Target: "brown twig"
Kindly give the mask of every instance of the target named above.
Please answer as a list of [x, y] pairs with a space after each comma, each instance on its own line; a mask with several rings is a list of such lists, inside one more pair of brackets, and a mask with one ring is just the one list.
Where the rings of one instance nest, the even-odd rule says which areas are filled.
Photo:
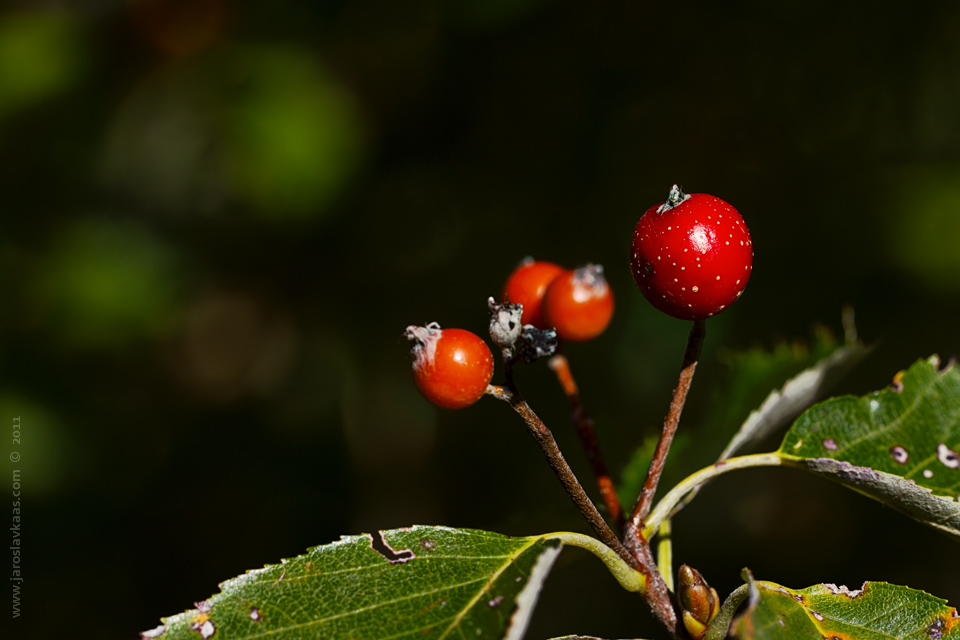
[[649, 513], [672, 441], [674, 437], [699, 358], [705, 336], [705, 325], [703, 320], [695, 320], [688, 339], [677, 386], [674, 391], [672, 401], [643, 486], [625, 531], [625, 541], [632, 538], [642, 540], [643, 521]]
[[532, 437], [540, 448], [564, 489], [601, 541], [612, 549], [629, 564], [649, 577], [649, 568], [639, 565], [634, 555], [627, 551], [621, 542], [609, 527], [581, 485], [560, 451], [552, 433], [518, 392], [513, 388], [506, 386], [490, 385], [487, 390], [488, 394], [508, 403], [524, 420]]
[[599, 446], [592, 418], [585, 411], [580, 400], [578, 389], [567, 359], [562, 355], [557, 354], [549, 360], [548, 365], [555, 373], [571, 405], [571, 418], [596, 480], [602, 498], [616, 530], [623, 530], [623, 512], [613, 483], [605, 465]]

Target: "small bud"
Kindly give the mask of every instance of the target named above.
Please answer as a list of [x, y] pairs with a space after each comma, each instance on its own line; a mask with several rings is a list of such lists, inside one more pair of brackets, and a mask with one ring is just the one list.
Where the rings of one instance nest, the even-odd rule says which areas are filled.
[[709, 586], [698, 571], [686, 565], [682, 565], [678, 571], [679, 585], [677, 592], [683, 613], [683, 621], [688, 632], [694, 640], [702, 640], [709, 625], [719, 612], [720, 604], [717, 592]]

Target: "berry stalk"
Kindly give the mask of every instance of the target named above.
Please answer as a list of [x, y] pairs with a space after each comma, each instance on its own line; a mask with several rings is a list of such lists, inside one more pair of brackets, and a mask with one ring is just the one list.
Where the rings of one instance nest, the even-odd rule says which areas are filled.
[[650, 511], [655, 493], [661, 476], [672, 441], [675, 435], [700, 355], [706, 332], [704, 320], [700, 319], [694, 321], [688, 340], [677, 385], [674, 391], [669, 411], [643, 486], [626, 528], [626, 536], [642, 539], [643, 523]]
[[636, 569], [649, 578], [650, 571], [644, 566], [639, 565], [633, 554], [629, 553], [618, 538], [609, 527], [585, 491], [562, 454], [550, 430], [516, 390], [506, 386], [490, 385], [486, 393], [507, 403], [523, 418], [530, 434], [540, 448], [564, 489], [600, 540]]
[[607, 470], [599, 445], [592, 418], [585, 411], [580, 400], [578, 389], [567, 359], [562, 355], [554, 355], [547, 364], [555, 373], [571, 405], [571, 418], [596, 480], [601, 496], [613, 522], [614, 528], [621, 531], [623, 525], [623, 512], [612, 480]]

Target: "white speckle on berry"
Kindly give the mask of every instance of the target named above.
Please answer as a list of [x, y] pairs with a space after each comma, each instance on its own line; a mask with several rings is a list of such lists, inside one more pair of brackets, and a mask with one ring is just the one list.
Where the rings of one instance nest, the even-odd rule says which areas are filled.
[[698, 292], [699, 290], [698, 286], [693, 286], [692, 289], [693, 292]]

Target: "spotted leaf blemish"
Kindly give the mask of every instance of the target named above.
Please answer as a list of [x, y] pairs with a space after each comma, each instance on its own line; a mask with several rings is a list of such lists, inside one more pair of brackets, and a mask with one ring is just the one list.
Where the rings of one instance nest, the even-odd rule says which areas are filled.
[[867, 584], [866, 582], [857, 590], [850, 590], [845, 585], [838, 586], [829, 582], [823, 585], [834, 595], [843, 595], [851, 599], [856, 598], [862, 595], [866, 588]]
[[370, 544], [371, 548], [385, 558], [392, 564], [403, 564], [411, 560], [416, 558], [416, 554], [410, 549], [394, 550], [387, 542], [382, 531], [377, 531], [376, 536], [370, 536]]
[[420, 545], [423, 550], [428, 552], [436, 550], [437, 545], [436, 541], [431, 538], [425, 537], [420, 540]]
[[932, 470], [928, 469], [925, 469], [922, 473], [923, 477], [927, 479], [928, 479], [932, 478], [934, 474]]
[[824, 616], [820, 613], [816, 611], [810, 609], [810, 613], [816, 620], [820, 621], [824, 621]]
[[896, 445], [890, 448], [890, 454], [893, 460], [899, 464], [903, 465], [907, 463], [909, 459], [909, 454], [903, 446], [899, 445]]
[[504, 595], [501, 594], [494, 597], [488, 603], [489, 608], [495, 608], [499, 607], [502, 603], [504, 599]]
[[140, 635], [142, 640], [152, 640], [161, 637], [167, 630], [166, 626], [162, 624], [154, 628], [140, 633]]
[[200, 612], [193, 622], [189, 625], [191, 629], [198, 632], [203, 639], [206, 640], [216, 634], [216, 627], [205, 612]]
[[835, 450], [839, 448], [836, 442], [833, 438], [829, 438], [822, 441], [824, 447], [829, 450]]
[[950, 469], [956, 469], [960, 468], [960, 457], [957, 452], [950, 449], [943, 443], [939, 443], [936, 448], [938, 460]]
[[927, 631], [927, 636], [933, 640], [938, 640], [943, 637], [943, 631], [946, 625], [945, 618], [939, 617], [932, 622]]
[[257, 607], [251, 607], [250, 610], [249, 617], [252, 621], [257, 622], [261, 622], [263, 618], [262, 615]]
[[195, 607], [199, 613], [209, 613], [212, 608], [212, 604], [208, 601], [203, 601], [198, 603], [194, 603]]

